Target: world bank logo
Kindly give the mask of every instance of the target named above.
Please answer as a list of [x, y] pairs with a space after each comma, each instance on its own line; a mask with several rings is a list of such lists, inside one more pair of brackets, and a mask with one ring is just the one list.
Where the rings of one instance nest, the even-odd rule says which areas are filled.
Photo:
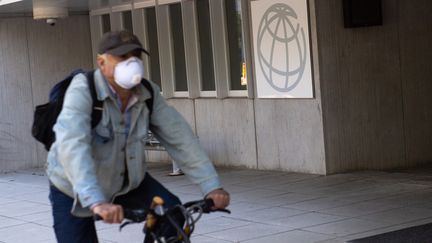
[[305, 70], [307, 54], [306, 41], [304, 30], [302, 26], [300, 26], [296, 12], [290, 6], [281, 3], [277, 3], [268, 8], [261, 19], [258, 30], [257, 41], [258, 58], [260, 67], [267, 82], [276, 90], [282, 92], [287, 92], [293, 90], [298, 85], [301, 80]]

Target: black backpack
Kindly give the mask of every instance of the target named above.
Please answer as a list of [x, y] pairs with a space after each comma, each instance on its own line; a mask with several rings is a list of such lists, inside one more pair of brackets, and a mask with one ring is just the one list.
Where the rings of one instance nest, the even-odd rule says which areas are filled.
[[[65, 93], [75, 75], [82, 73], [85, 74], [93, 101], [93, 105], [91, 117], [91, 124], [92, 130], [101, 121], [103, 106], [103, 101], [98, 100], [94, 80], [94, 71], [83, 72], [85, 71], [79, 69], [74, 71], [61, 81], [56, 84], [51, 90], [49, 94], [49, 102], [41, 105], [36, 106], [34, 113], [34, 119], [32, 127], [32, 134], [35, 139], [43, 144], [44, 144], [46, 150], [48, 151], [55, 140], [55, 134], [53, 131], [53, 127], [62, 108]], [[149, 115], [152, 115], [153, 105], [153, 89], [148, 80], [142, 79], [142, 83], [150, 92], [151, 98], [146, 100], [146, 104], [149, 110]]]

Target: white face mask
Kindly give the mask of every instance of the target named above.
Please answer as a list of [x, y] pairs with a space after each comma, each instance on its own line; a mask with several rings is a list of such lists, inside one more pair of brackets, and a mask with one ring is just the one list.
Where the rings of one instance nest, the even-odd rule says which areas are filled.
[[138, 58], [136, 57], [130, 57], [130, 58], [117, 64], [114, 71], [114, 79], [117, 84], [121, 87], [125, 89], [130, 89], [134, 87], [140, 83], [142, 78], [144, 74], [144, 69], [142, 61]]

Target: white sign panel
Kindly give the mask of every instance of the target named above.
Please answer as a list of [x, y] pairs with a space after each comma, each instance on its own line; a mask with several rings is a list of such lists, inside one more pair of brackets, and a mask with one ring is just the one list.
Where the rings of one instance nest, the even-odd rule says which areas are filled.
[[310, 51], [307, 0], [260, 0], [251, 2], [251, 8], [253, 32], [255, 72], [258, 98], [313, 98], [313, 92]]

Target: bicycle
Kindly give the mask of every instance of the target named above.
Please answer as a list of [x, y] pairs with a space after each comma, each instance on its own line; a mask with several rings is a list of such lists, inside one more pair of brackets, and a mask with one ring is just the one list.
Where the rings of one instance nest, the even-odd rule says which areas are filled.
[[[177, 205], [171, 208], [165, 208], [163, 205], [164, 203], [162, 198], [154, 196], [150, 209], [123, 209], [125, 221], [120, 226], [120, 230], [127, 225], [134, 223], [141, 223], [145, 221], [143, 231], [145, 235], [151, 235], [154, 243], [190, 243], [190, 237], [194, 230], [196, 222], [200, 219], [203, 213], [222, 212], [230, 214], [230, 210], [224, 209], [217, 209], [213, 210], [214, 203], [212, 199], [206, 199], [188, 202], [182, 205]], [[165, 223], [171, 224], [177, 231], [177, 235], [167, 239], [162, 234]], [[174, 218], [174, 215], [179, 212], [182, 213], [185, 220], [184, 225], [179, 225]], [[95, 220], [101, 220], [101, 216], [94, 215]], [[146, 239], [143, 240], [146, 243]]]

